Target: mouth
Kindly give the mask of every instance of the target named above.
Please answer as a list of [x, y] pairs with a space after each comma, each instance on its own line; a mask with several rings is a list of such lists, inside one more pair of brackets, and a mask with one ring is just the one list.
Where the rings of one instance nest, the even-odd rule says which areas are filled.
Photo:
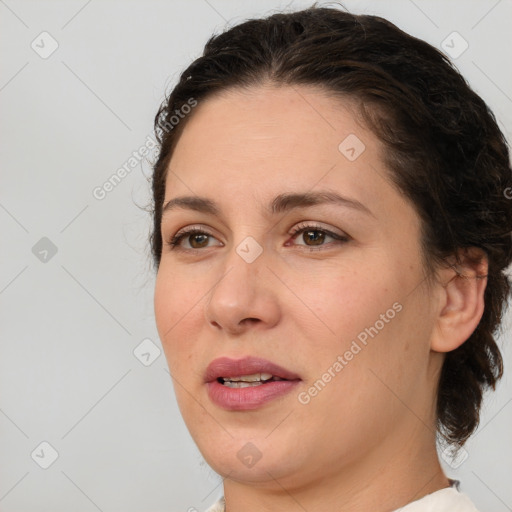
[[254, 373], [256, 374], [231, 377], [221, 377], [217, 378], [217, 382], [231, 388], [238, 388], [251, 387], [263, 385], [270, 382], [276, 381], [287, 380], [273, 375], [269, 373]]
[[270, 381], [281, 380], [300, 380], [299, 376], [293, 372], [282, 367], [270, 361], [263, 359], [249, 356], [241, 359], [233, 359], [226, 357], [217, 358], [210, 363], [207, 368], [205, 374], [205, 382], [212, 382], [216, 380], [221, 384], [230, 383], [246, 383], [250, 385], [260, 385]]
[[206, 371], [205, 378], [209, 397], [212, 402], [224, 409], [241, 411], [255, 409], [260, 407], [269, 402], [290, 392], [301, 380], [299, 376], [293, 372], [267, 360], [253, 357], [246, 357], [238, 360], [222, 357], [211, 362]]

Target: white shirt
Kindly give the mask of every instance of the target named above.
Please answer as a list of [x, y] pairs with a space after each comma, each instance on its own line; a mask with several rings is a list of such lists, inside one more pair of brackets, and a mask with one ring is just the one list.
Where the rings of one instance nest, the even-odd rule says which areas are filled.
[[[427, 495], [420, 499], [412, 502], [394, 511], [395, 512], [479, 512], [469, 498], [464, 494], [460, 492], [454, 487], [448, 487]], [[204, 512], [225, 512], [225, 502], [223, 496], [217, 501]]]

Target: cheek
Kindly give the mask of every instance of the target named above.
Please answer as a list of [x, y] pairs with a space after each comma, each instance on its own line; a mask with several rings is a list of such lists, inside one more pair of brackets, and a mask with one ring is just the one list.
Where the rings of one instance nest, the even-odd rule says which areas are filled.
[[[325, 396], [324, 407], [330, 401], [344, 405], [358, 417], [373, 422], [375, 418], [380, 418], [383, 422], [392, 423], [394, 416], [406, 412], [407, 407], [414, 409], [415, 398], [428, 388], [429, 338], [433, 322], [425, 313], [423, 306], [424, 295], [421, 289], [409, 294], [390, 282], [374, 283], [366, 283], [358, 298], [343, 312], [338, 315], [340, 330], [346, 327], [344, 335], [330, 361], [324, 361], [324, 368], [329, 368], [340, 354], [343, 368], [339, 373], [340, 377], [331, 389], [332, 397]], [[366, 296], [366, 302], [360, 302]]]
[[[396, 265], [397, 257], [387, 263], [385, 256], [381, 255], [378, 262], [366, 265], [360, 261], [357, 271], [327, 272], [324, 278], [319, 279], [313, 293], [307, 297], [314, 306], [314, 310], [325, 326], [323, 339], [314, 340], [310, 330], [307, 360], [314, 363], [314, 369], [309, 375], [310, 379], [319, 378], [318, 369], [324, 371], [332, 366], [340, 355], [343, 359], [343, 370], [336, 374], [352, 374], [343, 386], [354, 386], [353, 392], [370, 386], [375, 377], [369, 373], [369, 369], [400, 386], [428, 361], [429, 323], [422, 301], [425, 295], [421, 287], [412, 292], [417, 284], [420, 274], [411, 268], [406, 272], [401, 265]], [[330, 273], [331, 279], [326, 278]]]
[[206, 299], [204, 292], [193, 279], [175, 272], [167, 272], [165, 268], [160, 267], [156, 280], [154, 300], [155, 317], [158, 331], [161, 341], [172, 371], [176, 363], [192, 351], [194, 346], [191, 342], [197, 334], [192, 326], [193, 321], [197, 326], [197, 315], [201, 312], [204, 305], [202, 299]]
[[201, 409], [197, 409], [195, 401], [189, 392], [196, 387], [198, 382], [197, 375], [192, 369], [200, 367], [198, 359], [201, 355], [201, 351], [197, 349], [198, 330], [197, 325], [198, 314], [202, 314], [204, 303], [200, 298], [205, 295], [194, 282], [194, 278], [175, 271], [167, 271], [165, 266], [161, 266], [156, 280], [154, 300], [155, 317], [159, 335], [172, 379], [175, 396], [182, 415], [186, 421], [197, 421], [204, 413]]
[[[344, 333], [342, 338], [322, 347], [313, 348], [308, 357], [311, 367], [301, 400], [304, 409], [303, 426], [313, 437], [320, 428], [329, 440], [327, 450], [336, 444], [345, 446], [348, 438], [355, 444], [372, 439], [377, 444], [399, 419], [416, 409], [416, 397], [420, 396], [427, 382], [428, 340], [414, 305], [408, 301], [398, 304], [393, 293], [382, 291], [380, 295], [375, 291], [367, 296], [367, 304], [352, 303], [341, 309], [331, 309], [333, 314], [338, 311], [337, 321], [338, 331]], [[344, 439], [339, 438], [340, 427], [344, 433]], [[420, 418], [424, 414], [418, 410]]]
[[359, 334], [379, 320], [381, 314], [385, 313], [391, 307], [396, 297], [388, 280], [383, 279], [382, 274], [369, 267], [370, 271], [333, 269], [326, 272], [324, 277], [318, 276], [315, 288], [308, 296], [308, 300], [313, 305], [312, 309], [324, 323], [331, 335], [330, 337], [340, 350]]

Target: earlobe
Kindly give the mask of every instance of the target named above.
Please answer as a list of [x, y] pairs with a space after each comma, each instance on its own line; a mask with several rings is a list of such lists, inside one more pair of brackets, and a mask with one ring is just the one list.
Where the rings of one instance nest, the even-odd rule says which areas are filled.
[[488, 260], [486, 254], [479, 248], [467, 248], [459, 252], [459, 260], [439, 272], [439, 283], [441, 298], [436, 324], [431, 341], [431, 350], [438, 352], [449, 352], [456, 349], [468, 339], [477, 327], [483, 314], [484, 308], [484, 296], [487, 280]]

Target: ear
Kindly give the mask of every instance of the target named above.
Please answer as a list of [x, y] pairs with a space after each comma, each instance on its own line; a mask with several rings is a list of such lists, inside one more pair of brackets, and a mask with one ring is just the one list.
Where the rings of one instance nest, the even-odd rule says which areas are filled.
[[438, 281], [436, 285], [439, 289], [441, 299], [439, 305], [436, 324], [431, 339], [431, 350], [438, 352], [448, 352], [456, 349], [469, 338], [476, 328], [483, 314], [484, 308], [484, 294], [487, 283], [488, 259], [484, 251], [475, 247], [459, 250], [458, 259], [453, 257], [447, 268], [441, 269], [438, 273]]

